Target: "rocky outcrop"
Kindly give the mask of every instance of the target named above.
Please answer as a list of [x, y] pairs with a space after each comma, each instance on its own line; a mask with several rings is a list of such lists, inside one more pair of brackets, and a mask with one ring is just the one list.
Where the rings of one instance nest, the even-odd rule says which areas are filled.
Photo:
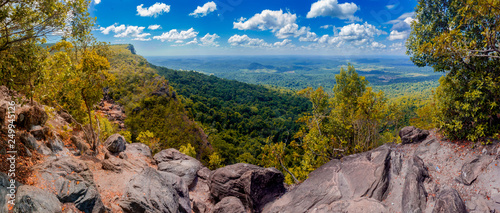
[[198, 171], [202, 166], [200, 162], [194, 158], [186, 155], [174, 149], [167, 149], [161, 151], [154, 156], [154, 160], [155, 160], [158, 166], [158, 170], [172, 173], [177, 175], [183, 178], [185, 183], [192, 187]]
[[191, 202], [191, 206], [192, 210], [196, 213], [209, 213], [213, 209], [214, 205], [213, 201], [211, 197], [209, 185], [209, 178], [212, 171], [205, 167], [204, 167], [197, 171], [197, 177], [194, 182], [194, 184], [189, 193], [190, 200]]
[[409, 126], [402, 128], [399, 133], [400, 139], [401, 137], [402, 144], [417, 143], [422, 141], [426, 139], [426, 138], [429, 134], [429, 131], [427, 130], [423, 130], [416, 128], [413, 126]]
[[180, 205], [179, 201], [180, 197], [171, 182], [156, 170], [149, 167], [144, 169], [141, 173], [133, 177], [128, 184], [127, 187], [124, 198], [119, 201], [120, 206], [124, 212], [136, 213], [163, 212], [169, 213], [186, 212], [191, 212], [190, 208], [186, 209], [186, 206]]
[[261, 211], [266, 203], [273, 201], [284, 193], [285, 189], [283, 184], [284, 178], [283, 174], [278, 170], [274, 168], [264, 168], [249, 164], [239, 163], [237, 164], [231, 165], [215, 170], [211, 175], [209, 179], [210, 185], [210, 191], [215, 200], [219, 201], [226, 197], [234, 196], [240, 199], [247, 209], [252, 209], [257, 212]]
[[37, 175], [39, 184], [43, 187], [55, 193], [60, 202], [64, 203], [69, 202], [75, 204], [76, 208], [86, 213], [101, 213], [106, 211], [93, 180], [93, 175], [86, 164], [82, 161], [71, 157], [62, 157], [49, 160], [40, 165], [39, 171], [41, 175]]
[[424, 166], [424, 162], [418, 156], [414, 156], [409, 163], [408, 169], [403, 187], [404, 192], [402, 198], [402, 208], [403, 212], [424, 212], [426, 206], [427, 198], [427, 193], [424, 186], [424, 180], [429, 177], [428, 171]]
[[114, 154], [118, 154], [126, 149], [126, 142], [124, 137], [119, 134], [114, 134], [109, 137], [108, 137], [104, 143], [104, 145], [108, 151]]
[[214, 208], [213, 213], [229, 213], [227, 212], [236, 213], [246, 213], [245, 208], [241, 200], [235, 197], [229, 196], [231, 197], [226, 197], [216, 204]]
[[27, 185], [22, 185], [24, 186], [19, 187], [16, 196], [16, 200], [14, 210], [14, 212], [19, 213], [62, 213], [61, 203], [55, 195], [45, 190], [35, 187]]
[[17, 119], [16, 123], [18, 128], [23, 128], [28, 130], [37, 125], [42, 126], [44, 125], [48, 118], [48, 114], [45, 111], [41, 106], [35, 104], [34, 106], [28, 105], [21, 108], [20, 109], [17, 114]]
[[386, 207], [378, 201], [374, 199], [370, 198], [359, 198], [352, 200], [344, 200], [338, 201], [328, 205], [323, 204], [315, 208], [310, 211], [312, 213], [339, 212], [358, 213], [383, 213], [387, 212]]
[[[273, 203], [268, 205], [264, 208], [264, 212], [305, 212], [312, 211], [317, 208], [334, 209], [346, 209], [348, 201], [352, 201], [361, 197], [372, 198], [374, 202], [381, 201], [385, 196], [387, 192], [389, 181], [388, 177], [390, 169], [390, 150], [388, 146], [383, 146], [374, 150], [346, 157], [339, 160], [332, 160], [309, 174], [309, 178], [292, 190]], [[337, 203], [334, 202], [344, 200], [343, 202]]]
[[470, 185], [475, 181], [482, 170], [486, 168], [487, 165], [491, 163], [491, 161], [495, 158], [492, 156], [480, 156], [468, 162], [464, 163], [461, 169], [460, 177], [458, 178], [462, 183], [466, 185]]
[[441, 190], [438, 197], [434, 208], [432, 212], [435, 213], [467, 213], [467, 210], [465, 205], [462, 199], [458, 193], [455, 189], [447, 188], [448, 189]]

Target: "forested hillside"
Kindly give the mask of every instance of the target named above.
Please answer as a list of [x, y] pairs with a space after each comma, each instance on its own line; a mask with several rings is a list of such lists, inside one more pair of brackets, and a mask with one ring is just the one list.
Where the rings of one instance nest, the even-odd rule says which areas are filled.
[[245, 162], [255, 164], [260, 164], [261, 147], [267, 143], [288, 142], [294, 140], [293, 136], [298, 131], [301, 124], [295, 121], [304, 113], [310, 111], [311, 105], [308, 99], [299, 96], [292, 92], [285, 90], [271, 89], [261, 86], [244, 83], [232, 80], [228, 80], [192, 71], [178, 71], [162, 67], [151, 65], [154, 69], [158, 70], [158, 74], [165, 77], [178, 91], [184, 98], [185, 107], [193, 118], [201, 125], [209, 136], [210, 143], [221, 156], [226, 164], [232, 164], [238, 162]]

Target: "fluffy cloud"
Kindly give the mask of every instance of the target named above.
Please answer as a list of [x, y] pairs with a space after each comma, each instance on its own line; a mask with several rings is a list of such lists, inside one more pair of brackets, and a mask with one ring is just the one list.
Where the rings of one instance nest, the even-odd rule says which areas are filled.
[[154, 24], [156, 25], [150, 25], [149, 24], [148, 29], [153, 30], [161, 29], [161, 26], [159, 25]]
[[263, 39], [251, 38], [246, 35], [237, 35], [235, 34], [228, 39], [228, 43], [232, 46], [236, 46], [253, 47], [270, 47], [271, 45], [265, 42]]
[[381, 49], [386, 48], [386, 45], [379, 43], [374, 41], [374, 42], [371, 43], [371, 48], [376, 49]]
[[200, 39], [201, 43], [200, 45], [203, 46], [219, 46], [218, 42], [215, 42], [216, 39], [221, 38], [216, 34], [215, 33], [212, 35], [208, 33], [205, 36]]
[[203, 17], [212, 12], [218, 9], [215, 2], [212, 1], [210, 2], [205, 3], [202, 7], [198, 6], [196, 10], [192, 13], [188, 14], [191, 16], [198, 17]]
[[397, 4], [394, 4], [390, 5], [386, 5], [386, 8], [390, 10], [391, 9], [393, 9], [396, 5]]
[[194, 38], [198, 35], [198, 32], [196, 31], [192, 28], [191, 28], [188, 30], [179, 32], [177, 29], [173, 29], [168, 32], [162, 33], [162, 35], [158, 36], [154, 36], [153, 39], [159, 40], [163, 42], [166, 41], [170, 42], [175, 41], [178, 43], [180, 43], [184, 40]]
[[167, 4], [156, 2], [158, 3], [156, 3], [148, 8], [143, 8], [143, 4], [137, 6], [137, 15], [139, 15], [145, 17], [150, 17], [152, 16], [156, 18], [156, 17], [164, 12], [168, 13], [170, 10], [170, 5], [165, 5]]
[[100, 0], [95, 0], [94, 2], [96, 5], [100, 3], [102, 1]]
[[411, 13], [405, 13], [396, 19], [394, 20], [389, 21], [388, 24], [393, 24], [392, 29], [391, 27], [391, 32], [388, 38], [390, 40], [403, 40], [407, 38], [410, 33], [411, 29], [411, 23], [417, 20], [413, 18], [414, 14], [414, 12], [409, 12]]
[[403, 50], [404, 46], [405, 45], [401, 42], [397, 42], [399, 43], [394, 43], [389, 46], [389, 47], [391, 50], [392, 51], [399, 51]]
[[404, 31], [400, 32], [396, 30], [392, 30], [394, 31], [391, 31], [389, 36], [388, 39], [389, 40], [402, 40], [407, 38], [410, 32], [411, 31]]
[[328, 16], [344, 20], [355, 21], [362, 21], [359, 17], [354, 16], [354, 13], [360, 8], [354, 3], [348, 3], [338, 4], [338, 0], [320, 0], [312, 4], [311, 8], [306, 17], [309, 18], [313, 18], [321, 16]]
[[306, 35], [299, 38], [299, 41], [304, 42], [313, 42], [318, 40], [317, 35], [316, 33], [312, 32], [307, 32]]
[[126, 26], [122, 24], [122, 25], [116, 26], [115, 27], [116, 23], [114, 24], [109, 26], [105, 28], [104, 27], [100, 27], [100, 29], [98, 30], [102, 31], [100, 32], [106, 35], [110, 33], [112, 30], [114, 33], [118, 33], [126, 29]]
[[259, 12], [249, 19], [241, 17], [237, 22], [233, 22], [233, 28], [241, 30], [269, 30], [274, 33], [277, 38], [282, 39], [293, 37], [297, 37], [305, 35], [310, 31], [310, 27], [300, 27], [295, 23], [297, 18], [296, 14], [292, 14], [289, 12], [284, 13], [282, 10], [276, 11], [267, 10], [263, 10], [260, 14]]
[[197, 44], [198, 43], [197, 38], [194, 38], [193, 40], [186, 43], [186, 45], [195, 44]]
[[338, 37], [344, 41], [355, 42], [355, 44], [362, 44], [376, 36], [383, 34], [386, 34], [386, 32], [379, 30], [374, 26], [365, 22], [363, 25], [353, 23], [353, 24], [348, 25], [341, 28], [339, 34], [338, 32]]
[[284, 40], [280, 42], [276, 42], [272, 45], [275, 47], [294, 47], [294, 45], [292, 44], [290, 39], [284, 39]]
[[254, 16], [247, 20], [243, 18], [240, 18], [239, 22], [233, 22], [233, 28], [241, 30], [270, 30], [274, 32], [290, 24], [294, 24], [296, 20], [296, 15], [289, 12], [285, 13], [281, 10], [278, 11], [264, 10], [262, 12], [254, 15]]
[[115, 33], [114, 37], [121, 38], [130, 37], [134, 38], [133, 40], [147, 41], [152, 39], [146, 37], [152, 34], [148, 33], [142, 33], [145, 28], [145, 27], [136, 26], [132, 26], [118, 25], [118, 27], [116, 23], [114, 24], [109, 26], [105, 28], [104, 27], [100, 27], [99, 29], [102, 33], [107, 35], [111, 32]]

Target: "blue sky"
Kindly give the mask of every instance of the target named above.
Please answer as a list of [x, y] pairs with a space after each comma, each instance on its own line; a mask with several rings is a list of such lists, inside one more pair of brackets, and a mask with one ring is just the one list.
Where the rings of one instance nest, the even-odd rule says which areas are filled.
[[92, 16], [97, 17], [97, 26], [93, 33], [99, 40], [113, 43], [130, 43], [134, 45], [138, 53], [145, 56], [208, 55], [352, 55], [400, 55], [405, 53], [404, 43], [409, 33], [414, 9], [417, 4], [416, 0], [303, 0], [297, 1], [275, 0], [165, 0], [143, 1], [123, 0], [119, 1], [93, 0], [90, 10]]

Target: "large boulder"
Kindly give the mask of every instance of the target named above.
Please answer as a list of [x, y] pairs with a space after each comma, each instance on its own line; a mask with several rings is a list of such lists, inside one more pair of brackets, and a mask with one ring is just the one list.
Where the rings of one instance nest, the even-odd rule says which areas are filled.
[[158, 166], [158, 170], [172, 173], [177, 175], [183, 178], [185, 183], [191, 188], [196, 177], [197, 172], [203, 165], [197, 160], [178, 151], [178, 150], [170, 148], [170, 149], [163, 150], [156, 154], [155, 153], [154, 159]]
[[16, 196], [16, 200], [14, 210], [14, 212], [23, 213], [61, 213], [62, 211], [61, 207], [61, 203], [55, 195], [45, 190], [31, 186], [27, 185], [22, 185], [24, 186], [19, 187]]
[[79, 151], [81, 153], [85, 153], [90, 150], [90, 145], [84, 140], [81, 137], [77, 136], [72, 136], [71, 138], [71, 142], [74, 144]]
[[40, 125], [38, 126], [43, 126], [48, 119], [48, 115], [42, 107], [43, 106], [35, 105], [33, 106], [26, 106], [21, 108], [17, 116], [17, 122], [16, 120], [17, 127], [28, 129], [28, 130], [35, 126]]
[[192, 210], [196, 213], [210, 213], [214, 206], [211, 198], [209, 184], [209, 178], [212, 172], [208, 168], [204, 167], [197, 171], [197, 177], [194, 182], [194, 185], [189, 192], [189, 196], [191, 201], [191, 206]]
[[485, 169], [494, 159], [494, 157], [485, 155], [486, 156], [481, 156], [477, 157], [472, 160], [465, 163], [463, 165], [461, 169], [460, 177], [458, 178], [462, 183], [466, 185], [470, 185], [476, 180], [478, 176], [484, 168]]
[[216, 204], [212, 212], [213, 213], [229, 213], [227, 212], [236, 213], [246, 213], [244, 206], [240, 199], [230, 196], [231, 197], [226, 197]]
[[120, 153], [119, 156], [120, 158], [124, 159], [128, 162], [130, 162], [137, 171], [138, 172], [142, 171], [143, 168], [147, 167], [152, 164], [153, 164], [152, 153], [151, 149], [146, 145], [141, 143], [134, 143], [130, 144], [128, 143], [127, 142], [125, 151]]
[[402, 144], [417, 143], [422, 141], [426, 139], [426, 138], [429, 134], [429, 131], [427, 130], [422, 130], [417, 128], [413, 126], [409, 126], [402, 128], [399, 133], [400, 139], [401, 137]]
[[[372, 198], [379, 201], [383, 199], [386, 195], [389, 184], [388, 176], [390, 172], [390, 148], [387, 146], [382, 146], [371, 151], [345, 157], [340, 160], [336, 159], [332, 160], [309, 174], [309, 178], [292, 190], [273, 203], [269, 204], [264, 208], [264, 212], [308, 212], [320, 207], [330, 208], [329, 205], [341, 200], [353, 200], [362, 197]], [[330, 207], [345, 205], [341, 203], [338, 203]]]
[[119, 134], [114, 134], [109, 137], [108, 137], [104, 143], [104, 145], [107, 149], [109, 151], [114, 154], [118, 154], [126, 149], [126, 142], [124, 137]]
[[383, 213], [387, 212], [386, 207], [378, 201], [374, 199], [370, 198], [358, 198], [353, 200], [343, 200], [335, 202], [329, 205], [324, 205], [326, 204], [321, 205], [313, 209], [309, 212], [314, 213], [337, 212], [360, 213]]
[[123, 211], [127, 213], [167, 213], [190, 212], [190, 209], [185, 209], [179, 202], [180, 197], [176, 190], [170, 181], [153, 168], [147, 167], [143, 171], [132, 178], [128, 184], [123, 199], [118, 202]]
[[467, 211], [466, 207], [462, 199], [459, 194], [455, 189], [451, 188], [446, 188], [448, 189], [441, 190], [441, 191], [438, 196], [436, 201], [435, 206], [432, 212], [435, 213], [466, 213]]
[[409, 163], [408, 169], [403, 187], [404, 192], [402, 198], [402, 208], [403, 212], [424, 212], [426, 206], [427, 198], [427, 193], [424, 186], [424, 180], [429, 177], [428, 170], [425, 168], [423, 160], [415, 155]]
[[92, 173], [89, 169], [85, 162], [71, 157], [64, 156], [59, 158], [51, 159], [41, 164], [37, 170], [39, 171], [40, 175], [37, 175], [38, 179], [39, 187], [51, 190], [55, 193], [60, 202], [65, 203], [69, 202], [75, 204], [76, 208], [86, 213], [101, 213], [106, 211], [94, 182]]
[[247, 208], [259, 212], [260, 212], [266, 203], [273, 201], [284, 193], [285, 189], [283, 184], [284, 178], [283, 174], [278, 170], [274, 168], [264, 168], [249, 164], [239, 163], [236, 164], [217, 169], [211, 175], [209, 180], [210, 184], [210, 191], [215, 200], [219, 201], [226, 197], [233, 196], [239, 198]]

